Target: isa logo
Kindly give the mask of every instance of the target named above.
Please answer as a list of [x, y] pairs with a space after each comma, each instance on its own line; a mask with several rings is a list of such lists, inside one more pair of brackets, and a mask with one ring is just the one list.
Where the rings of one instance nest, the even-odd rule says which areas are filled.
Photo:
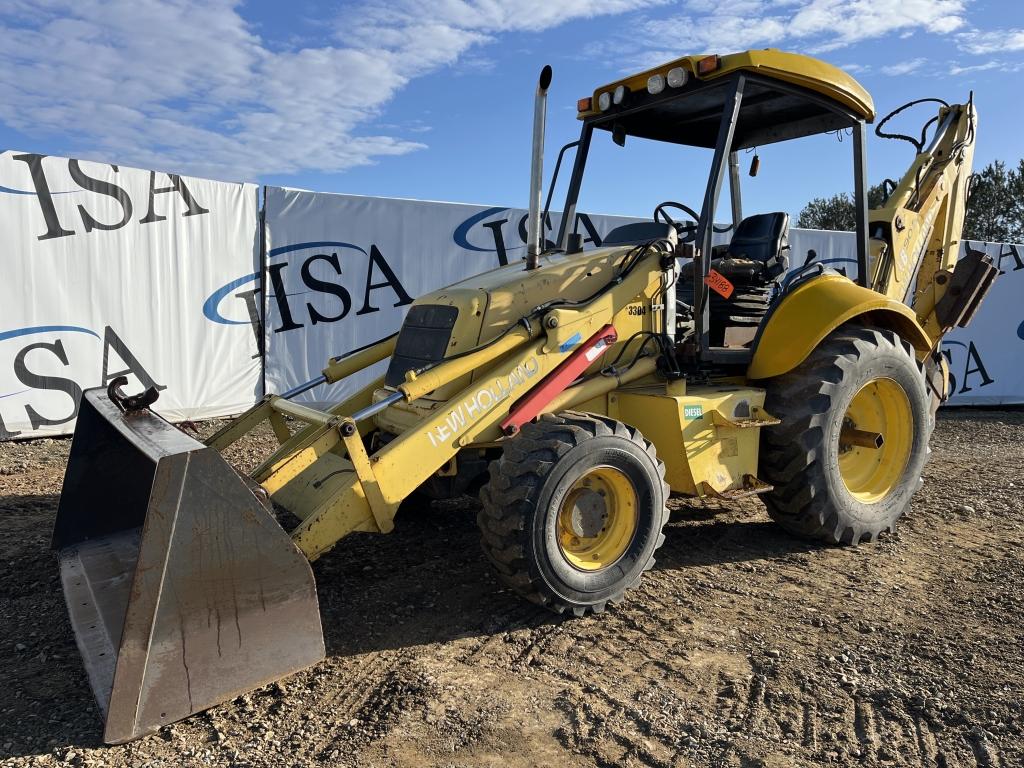
[[368, 250], [356, 244], [340, 241], [310, 241], [278, 247], [268, 251], [264, 280], [258, 272], [242, 276], [217, 289], [203, 303], [203, 314], [211, 322], [226, 325], [249, 325], [252, 329], [261, 355], [264, 336], [260, 305], [264, 282], [267, 288], [268, 332], [279, 334], [379, 313], [382, 309], [402, 307], [414, 302], [399, 276], [401, 264], [392, 264], [374, 243]]
[[39, 325], [0, 331], [0, 440], [16, 439], [23, 431], [8, 425], [28, 423], [33, 431], [69, 423], [77, 417], [79, 402], [85, 387], [104, 386], [119, 376], [131, 376], [146, 388], [167, 389], [156, 381], [137, 356], [109, 325], [99, 331], [76, 325]]
[[[527, 212], [501, 207], [492, 207], [475, 214], [459, 224], [452, 234], [452, 240], [457, 247], [465, 251], [496, 254], [498, 266], [507, 266], [510, 262], [524, 258], [527, 238]], [[576, 232], [581, 228], [584, 232], [584, 244], [590, 243], [599, 248], [603, 239], [591, 217], [584, 213], [576, 213]], [[543, 227], [546, 233], [554, 235], [556, 220], [549, 214], [545, 219]], [[555, 242], [545, 237], [545, 248], [555, 248]]]

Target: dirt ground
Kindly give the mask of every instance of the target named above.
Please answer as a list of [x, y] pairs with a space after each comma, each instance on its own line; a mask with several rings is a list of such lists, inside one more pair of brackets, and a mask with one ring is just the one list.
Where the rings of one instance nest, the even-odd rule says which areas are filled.
[[[877, 544], [848, 549], [807, 545], [778, 531], [757, 500], [731, 507], [678, 501], [657, 566], [623, 604], [598, 617], [559, 619], [499, 588], [478, 547], [474, 503], [467, 501], [403, 511], [391, 536], [352, 536], [315, 565], [329, 658], [315, 667], [124, 747], [102, 747], [98, 717], [65, 615], [56, 562], [47, 545], [70, 441], [50, 440], [0, 446], [0, 758], [2, 766], [298, 766], [322, 764], [384, 766], [759, 766], [824, 765], [1024, 766], [1024, 412], [947, 411], [940, 417], [924, 485], [900, 529]], [[233, 458], [245, 464], [259, 445], [241, 445]]]

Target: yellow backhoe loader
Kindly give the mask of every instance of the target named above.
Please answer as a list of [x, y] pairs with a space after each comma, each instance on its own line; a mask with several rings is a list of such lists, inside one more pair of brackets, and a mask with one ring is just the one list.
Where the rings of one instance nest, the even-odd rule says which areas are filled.
[[[638, 583], [662, 542], [669, 494], [729, 500], [760, 493], [771, 516], [794, 535], [854, 545], [893, 528], [919, 485], [936, 408], [947, 395], [947, 371], [938, 347], [944, 333], [970, 320], [998, 270], [979, 252], [958, 258], [977, 124], [973, 103], [941, 103], [920, 136], [898, 136], [917, 147], [914, 163], [899, 182], [886, 182], [884, 206], [868, 211], [865, 157], [866, 125], [876, 117], [871, 97], [852, 77], [822, 61], [771, 49], [725, 55], [688, 56], [599, 88], [577, 104], [582, 126], [562, 213], [555, 240], [542, 239], [541, 163], [550, 68], [545, 67], [537, 86], [526, 258], [417, 299], [395, 337], [328, 362], [322, 376], [281, 396], [272, 395], [201, 443], [150, 411], [155, 391], [127, 397], [123, 381], [84, 393], [53, 537], [74, 632], [112, 744], [127, 741], [323, 659], [324, 648], [311, 562], [353, 532], [388, 533], [399, 505], [416, 493], [438, 496], [480, 492], [482, 546], [505, 585], [560, 614], [599, 613]], [[840, 130], [851, 137], [853, 161], [857, 269], [849, 277], [802, 256], [791, 270], [785, 212], [742, 216], [737, 153], [745, 149]], [[618, 227], [598, 247], [584, 250], [576, 210], [592, 141], [607, 136], [620, 147], [632, 136], [708, 150], [711, 170], [699, 209], [670, 201], [657, 206], [651, 221]], [[343, 379], [387, 359], [384, 376], [325, 411], [294, 402], [300, 392]], [[281, 444], [249, 475], [240, 474], [220, 456], [225, 448], [267, 423]], [[713, 245], [713, 214], [727, 178], [733, 216], [727, 244]]]

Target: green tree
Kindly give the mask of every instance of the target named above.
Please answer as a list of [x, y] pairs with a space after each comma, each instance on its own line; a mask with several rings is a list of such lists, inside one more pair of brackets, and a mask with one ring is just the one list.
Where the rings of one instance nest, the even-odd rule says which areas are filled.
[[[796, 227], [800, 228], [841, 231], [853, 231], [855, 227], [855, 211], [853, 194], [839, 193], [827, 198], [814, 198], [799, 212]], [[883, 186], [879, 184], [870, 187], [868, 191], [868, 208], [881, 207], [883, 200]]]
[[[1024, 158], [1016, 168], [1007, 168], [1005, 163], [997, 160], [973, 175], [965, 218], [963, 239], [993, 242], [1024, 243]], [[827, 198], [814, 198], [799, 213], [796, 226], [802, 228], [842, 231], [853, 231], [855, 227], [853, 196], [847, 193], [840, 193]], [[868, 203], [870, 208], [880, 207], [883, 201], [882, 184], [869, 188]]]
[[979, 172], [973, 175], [965, 220], [964, 239], [994, 242], [1024, 242], [1024, 158], [1016, 167], [1008, 170], [1004, 162], [998, 160], [991, 163]]

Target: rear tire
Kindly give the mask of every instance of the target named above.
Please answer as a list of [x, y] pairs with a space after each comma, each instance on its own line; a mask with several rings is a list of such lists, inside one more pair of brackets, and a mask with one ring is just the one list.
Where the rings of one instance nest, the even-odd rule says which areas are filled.
[[666, 504], [670, 490], [664, 480], [665, 464], [658, 460], [653, 446], [635, 429], [612, 419], [586, 414], [568, 412], [542, 416], [538, 422], [524, 425], [520, 433], [504, 442], [503, 456], [490, 464], [490, 479], [481, 490], [482, 509], [478, 516], [484, 551], [496, 569], [500, 580], [523, 596], [558, 613], [568, 611], [577, 616], [604, 610], [608, 602], [616, 602], [654, 565], [654, 553], [664, 540], [662, 529], [667, 519]]
[[[848, 326], [834, 332], [794, 371], [766, 382], [766, 410], [781, 419], [780, 425], [761, 430], [761, 476], [776, 488], [764, 497], [770, 516], [788, 531], [802, 537], [849, 545], [877, 538], [880, 533], [892, 530], [919, 486], [933, 423], [923, 372], [910, 345], [891, 331]], [[855, 446], [849, 441], [852, 428], [883, 436], [881, 448]]]

